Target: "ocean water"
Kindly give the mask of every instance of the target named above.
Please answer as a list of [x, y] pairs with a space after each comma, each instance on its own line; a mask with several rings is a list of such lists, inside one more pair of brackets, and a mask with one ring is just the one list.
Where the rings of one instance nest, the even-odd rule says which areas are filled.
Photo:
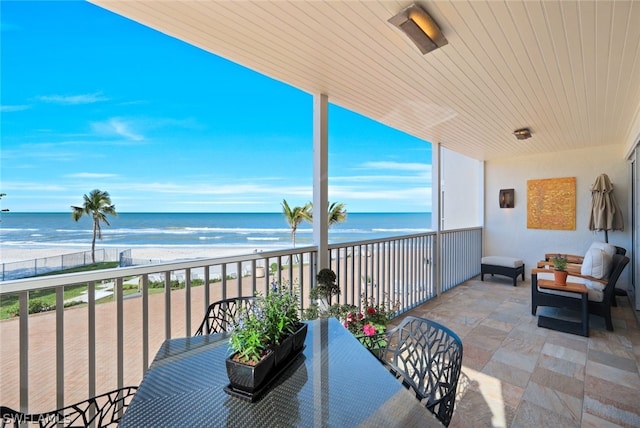
[[[134, 248], [139, 247], [172, 247], [201, 245], [221, 247], [238, 246], [252, 246], [263, 249], [287, 247], [291, 245], [290, 229], [281, 213], [122, 213], [115, 217], [107, 217], [111, 226], [102, 225], [103, 240], [98, 241], [100, 247]], [[92, 220], [85, 216], [77, 222], [73, 221], [70, 213], [20, 213], [8, 212], [2, 214], [0, 225], [0, 246], [43, 246], [86, 247], [92, 236]], [[329, 231], [329, 243], [347, 242], [425, 232], [431, 229], [431, 213], [349, 213], [346, 222], [333, 225]], [[296, 233], [296, 246], [313, 245], [311, 225], [303, 221]]]

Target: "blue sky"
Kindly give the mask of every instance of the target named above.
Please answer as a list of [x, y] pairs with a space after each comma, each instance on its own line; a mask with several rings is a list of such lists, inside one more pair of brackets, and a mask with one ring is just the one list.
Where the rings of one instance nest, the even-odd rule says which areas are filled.
[[[109, 192], [118, 212], [280, 212], [282, 199], [299, 206], [312, 199], [312, 95], [254, 72], [89, 3], [73, 1], [12, 2], [0, 1], [0, 127], [1, 149], [0, 192], [6, 193], [1, 206], [15, 212], [63, 212], [82, 202], [82, 195], [96, 188]], [[431, 145], [332, 104], [329, 111], [329, 200], [344, 202], [349, 212], [431, 212]]]

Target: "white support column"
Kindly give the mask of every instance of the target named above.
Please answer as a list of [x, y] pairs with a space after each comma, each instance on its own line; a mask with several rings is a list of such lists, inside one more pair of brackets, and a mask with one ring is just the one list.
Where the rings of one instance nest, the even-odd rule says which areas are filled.
[[324, 268], [330, 267], [328, 257], [328, 218], [327, 214], [328, 204], [328, 96], [325, 94], [318, 94], [314, 95], [313, 130], [313, 233], [314, 243], [318, 249], [316, 272]]
[[[486, 177], [485, 170], [486, 162], [482, 161], [478, 161], [479, 166], [478, 171], [478, 181], [477, 192], [478, 198], [477, 203], [478, 207], [477, 216], [477, 224], [485, 228], [485, 219], [484, 215], [485, 211], [485, 199]], [[483, 253], [484, 255], [484, 248], [482, 248]], [[483, 241], [483, 247], [484, 245], [484, 239]]]
[[442, 217], [443, 213], [442, 205], [444, 202], [444, 196], [442, 193], [442, 176], [441, 172], [442, 164], [442, 149], [440, 143], [432, 143], [432, 208], [431, 212], [432, 220], [432, 229], [436, 232], [435, 251], [435, 259], [433, 262], [433, 279], [435, 286], [436, 295], [440, 295], [442, 290], [441, 271], [441, 231], [443, 225], [443, 221]]

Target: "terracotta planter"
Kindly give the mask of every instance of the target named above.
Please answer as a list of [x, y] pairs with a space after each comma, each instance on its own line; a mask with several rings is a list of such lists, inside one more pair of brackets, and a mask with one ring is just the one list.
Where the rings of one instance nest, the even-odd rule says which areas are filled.
[[234, 354], [226, 358], [226, 368], [231, 387], [236, 390], [243, 391], [250, 394], [259, 389], [269, 378], [269, 376], [275, 367], [275, 353], [271, 350], [266, 356], [255, 365], [251, 365], [235, 361], [233, 359]]
[[554, 273], [554, 282], [559, 285], [566, 285], [566, 284], [568, 273], [567, 271], [559, 271], [555, 270]]

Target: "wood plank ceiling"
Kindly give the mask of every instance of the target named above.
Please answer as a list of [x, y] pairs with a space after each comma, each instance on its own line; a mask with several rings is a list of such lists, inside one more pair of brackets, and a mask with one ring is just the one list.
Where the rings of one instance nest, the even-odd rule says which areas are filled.
[[[330, 102], [460, 153], [483, 160], [612, 144], [628, 147], [637, 139], [640, 107], [640, 1], [439, 1], [419, 2], [439, 24], [449, 44], [424, 56], [388, 19], [410, 4], [406, 1], [283, 1], [193, 1], [91, 0], [98, 5], [307, 92], [328, 94]], [[518, 141], [511, 133], [520, 127], [530, 127], [533, 138]]]

